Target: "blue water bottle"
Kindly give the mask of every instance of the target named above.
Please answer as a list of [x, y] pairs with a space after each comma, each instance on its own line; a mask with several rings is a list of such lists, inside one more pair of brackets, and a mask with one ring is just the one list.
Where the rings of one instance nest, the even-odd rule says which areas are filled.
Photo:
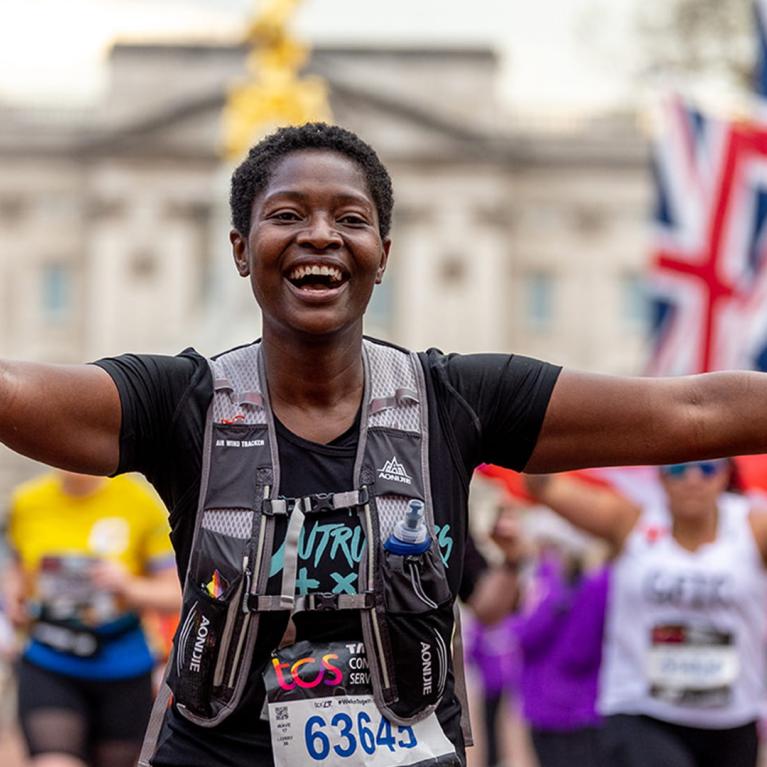
[[427, 527], [424, 521], [424, 502], [413, 498], [408, 504], [408, 508], [404, 519], [398, 522], [384, 545], [385, 550], [394, 554], [405, 556], [409, 556], [422, 554], [430, 548], [431, 542]]

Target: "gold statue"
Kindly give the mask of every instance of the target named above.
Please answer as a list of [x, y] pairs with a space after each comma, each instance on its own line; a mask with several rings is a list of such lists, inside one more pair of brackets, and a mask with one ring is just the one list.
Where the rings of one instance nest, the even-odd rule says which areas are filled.
[[309, 121], [331, 119], [326, 83], [321, 77], [309, 75], [301, 76], [300, 71], [308, 58], [308, 48], [289, 35], [288, 27], [302, 0], [265, 0], [263, 7], [249, 27], [245, 40], [252, 48], [247, 60], [250, 79], [231, 88], [224, 112], [224, 151], [229, 160], [237, 161], [253, 143], [271, 129], [284, 124], [299, 124]]

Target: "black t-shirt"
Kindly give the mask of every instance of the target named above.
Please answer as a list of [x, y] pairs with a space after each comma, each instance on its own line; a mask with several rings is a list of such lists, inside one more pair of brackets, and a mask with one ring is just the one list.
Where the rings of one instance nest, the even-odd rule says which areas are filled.
[[[534, 447], [560, 368], [517, 355], [445, 355], [433, 349], [419, 355], [424, 368], [429, 398], [430, 466], [437, 539], [452, 592], [457, 594], [461, 583], [467, 524], [466, 515], [469, 481], [475, 466], [485, 462], [522, 470]], [[137, 471], [146, 475], [170, 510], [171, 535], [182, 580], [189, 558], [199, 493], [204, 426], [213, 391], [212, 374], [205, 358], [189, 348], [176, 357], [127, 355], [96, 362], [112, 376], [119, 390], [122, 408], [121, 450], [118, 472]], [[153, 765], [207, 767], [211, 763], [230, 765], [271, 764], [268, 725], [260, 719], [264, 695], [260, 668], [253, 668], [242, 708], [213, 730], [196, 727], [170, 708]], [[355, 591], [354, 580], [364, 540], [354, 516], [341, 509], [306, 523], [300, 542], [297, 591]], [[277, 442], [280, 459], [281, 495], [296, 497], [318, 492], [341, 492], [351, 489], [359, 425], [358, 421], [345, 433], [326, 445], [308, 442], [277, 423]], [[296, 618], [298, 639], [347, 639], [361, 637], [358, 618], [350, 614], [300, 614]], [[448, 736], [456, 738], [460, 711], [450, 680], [438, 716]], [[278, 614], [262, 622], [256, 651], [276, 647], [287, 621]], [[270, 584], [277, 587], [281, 572], [281, 535], [276, 533]]]

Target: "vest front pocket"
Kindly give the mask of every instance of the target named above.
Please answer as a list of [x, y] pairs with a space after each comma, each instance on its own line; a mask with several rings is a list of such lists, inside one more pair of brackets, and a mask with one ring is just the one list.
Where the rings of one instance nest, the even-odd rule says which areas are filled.
[[396, 660], [398, 681], [407, 679], [407, 684], [398, 684], [396, 700], [390, 706], [391, 711], [404, 719], [414, 716], [438, 703], [444, 692], [449, 664], [449, 649], [453, 625], [452, 599], [439, 554], [433, 548], [418, 556], [402, 556], [386, 551], [382, 552], [385, 616], [392, 657]]
[[451, 597], [446, 575], [438, 554], [431, 549], [422, 554], [414, 556], [400, 555], [383, 550], [384, 597], [387, 611], [416, 614], [434, 609]]
[[210, 582], [203, 587], [190, 583], [183, 604], [183, 620], [177, 632], [175, 651], [168, 677], [168, 683], [174, 695], [175, 703], [199, 717], [210, 717], [213, 712], [211, 706], [214, 697], [215, 673], [225, 655], [228, 637], [240, 607], [242, 576], [222, 589], [214, 574]]

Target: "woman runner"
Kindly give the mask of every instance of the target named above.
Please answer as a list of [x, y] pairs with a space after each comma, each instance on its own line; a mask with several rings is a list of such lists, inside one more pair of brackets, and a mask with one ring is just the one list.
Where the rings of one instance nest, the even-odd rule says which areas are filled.
[[0, 440], [15, 450], [47, 463], [100, 475], [136, 470], [147, 475], [169, 507], [178, 568], [186, 583], [182, 618], [168, 680], [174, 696], [157, 714], [162, 728], [142, 762], [160, 766], [294, 764], [313, 761], [326, 765], [465, 764], [460, 707], [447, 643], [453, 630], [450, 608], [460, 582], [469, 477], [481, 461], [537, 473], [604, 464], [663, 463], [767, 450], [767, 377], [758, 373], [722, 373], [678, 379], [620, 378], [579, 373], [515, 355], [446, 355], [434, 349], [414, 355], [363, 338], [363, 314], [389, 259], [392, 193], [389, 175], [372, 148], [339, 126], [310, 124], [279, 130], [255, 146], [233, 176], [231, 241], [236, 268], [249, 283], [262, 312], [261, 342], [207, 360], [190, 348], [176, 357], [126, 355], [82, 367], [0, 362]]
[[767, 512], [755, 510], [743, 496], [725, 493], [730, 481], [730, 467], [726, 459], [669, 465], [659, 469], [666, 501], [656, 508], [651, 504], [642, 508], [604, 488], [592, 487], [565, 477], [532, 477], [529, 482], [539, 500], [581, 527], [605, 539], [614, 549], [598, 708], [606, 717], [603, 739], [605, 763], [618, 767], [756, 767], [758, 746], [757, 722], [761, 717], [765, 691], [764, 639], [767, 622], [764, 606], [767, 600]]

